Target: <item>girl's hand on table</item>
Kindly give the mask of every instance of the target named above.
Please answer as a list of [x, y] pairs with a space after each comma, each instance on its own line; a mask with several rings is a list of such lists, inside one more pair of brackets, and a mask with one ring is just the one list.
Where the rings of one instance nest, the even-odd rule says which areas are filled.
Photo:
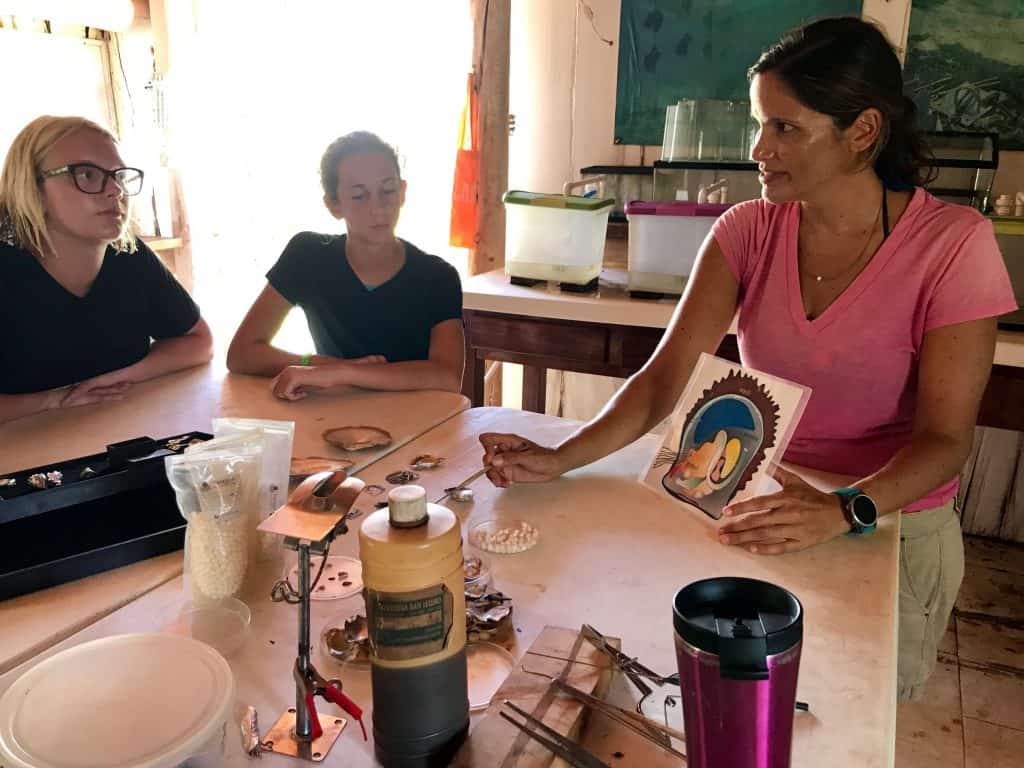
[[559, 459], [558, 452], [554, 449], [544, 447], [518, 435], [497, 433], [483, 433], [479, 439], [485, 450], [482, 462], [487, 471], [486, 475], [496, 487], [506, 488], [516, 482], [547, 482], [560, 476], [565, 470]]
[[719, 529], [719, 539], [723, 544], [740, 546], [756, 554], [780, 554], [801, 550], [829, 540], [851, 530], [837, 495], [817, 490], [797, 475], [779, 467], [772, 474], [782, 486], [782, 491], [729, 505], [724, 510], [723, 523]]
[[132, 387], [132, 381], [126, 378], [116, 376], [117, 372], [94, 377], [62, 390], [54, 390], [57, 399], [54, 407], [69, 408], [105, 402], [123, 400], [126, 392]]
[[326, 366], [306, 366], [296, 365], [284, 368], [272, 381], [271, 388], [274, 395], [281, 399], [293, 401], [305, 398], [309, 394], [323, 390], [338, 382], [329, 380]]
[[374, 354], [375, 355], [369, 355], [362, 357], [345, 359], [345, 362], [353, 364], [383, 364], [388, 362], [386, 356]]

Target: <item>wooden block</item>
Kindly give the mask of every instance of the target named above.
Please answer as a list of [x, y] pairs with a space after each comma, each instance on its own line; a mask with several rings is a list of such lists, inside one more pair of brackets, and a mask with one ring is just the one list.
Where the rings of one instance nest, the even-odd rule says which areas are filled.
[[472, 731], [451, 765], [458, 767], [489, 766], [496, 768], [547, 768], [555, 763], [555, 756], [540, 744], [531, 739], [501, 717], [504, 700], [509, 700], [560, 733], [576, 739], [585, 724], [585, 708], [581, 703], [557, 694], [551, 689], [549, 678], [565, 672], [567, 681], [575, 687], [599, 697], [603, 695], [611, 678], [611, 667], [608, 658], [580, 636], [580, 631], [548, 626], [543, 630], [494, 697], [485, 717]]

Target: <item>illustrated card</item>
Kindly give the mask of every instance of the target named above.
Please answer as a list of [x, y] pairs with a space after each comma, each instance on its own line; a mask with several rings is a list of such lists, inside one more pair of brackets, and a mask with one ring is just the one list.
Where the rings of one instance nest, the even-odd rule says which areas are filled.
[[657, 452], [639, 479], [657, 493], [696, 507], [717, 520], [727, 504], [735, 498], [744, 499], [758, 494], [762, 478], [768, 477], [783, 455], [811, 392], [807, 387], [741, 366], [707, 354], [702, 354], [671, 418], [669, 427]]

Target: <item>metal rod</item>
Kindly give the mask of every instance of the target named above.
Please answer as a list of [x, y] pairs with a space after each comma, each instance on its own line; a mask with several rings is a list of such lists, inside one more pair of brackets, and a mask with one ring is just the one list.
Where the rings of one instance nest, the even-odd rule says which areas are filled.
[[[297, 549], [298, 559], [298, 587], [300, 595], [298, 629], [298, 651], [297, 662], [299, 674], [308, 679], [310, 664], [310, 552], [308, 543], [299, 542]], [[312, 724], [307, 707], [306, 693], [308, 689], [296, 680], [296, 718], [295, 733], [297, 741], [312, 741]]]

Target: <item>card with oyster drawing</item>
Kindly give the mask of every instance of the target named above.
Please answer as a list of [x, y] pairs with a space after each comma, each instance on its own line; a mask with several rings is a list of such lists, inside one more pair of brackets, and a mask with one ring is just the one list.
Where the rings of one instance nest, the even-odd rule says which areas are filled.
[[721, 518], [724, 507], [732, 501], [746, 499], [767, 491], [772, 472], [784, 453], [811, 393], [809, 388], [705, 353], [701, 356], [677, 405], [657, 451], [640, 476], [641, 481], [659, 495], [701, 510], [715, 520]]

